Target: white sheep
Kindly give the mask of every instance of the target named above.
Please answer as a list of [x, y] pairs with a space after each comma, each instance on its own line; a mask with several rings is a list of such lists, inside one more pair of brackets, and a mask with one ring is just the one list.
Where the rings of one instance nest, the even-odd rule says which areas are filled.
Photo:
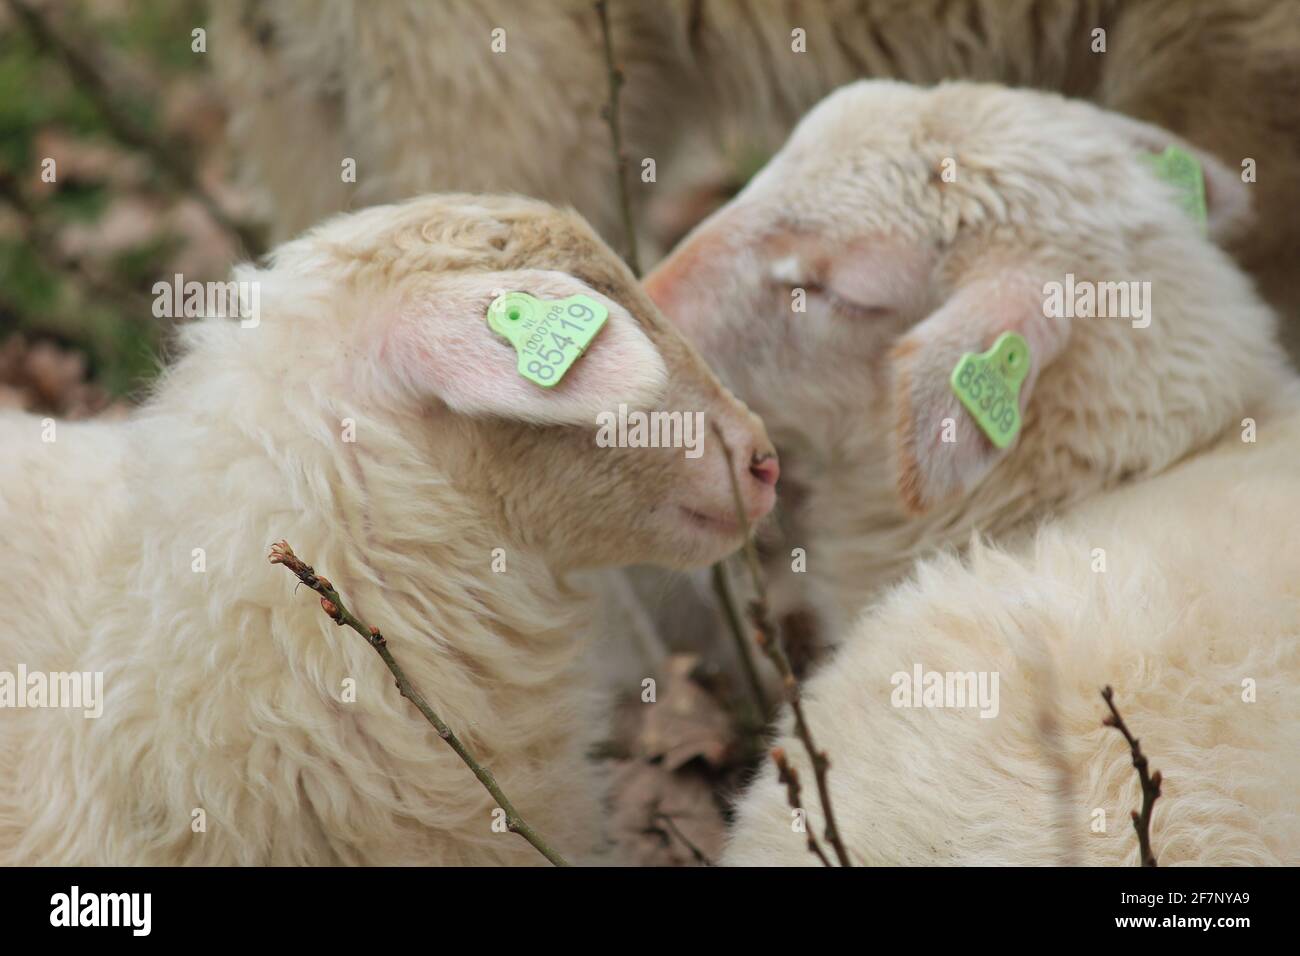
[[[632, 162], [633, 196], [644, 231], [667, 244], [699, 220], [757, 157], [771, 156], [803, 114], [839, 85], [870, 76], [928, 84], [951, 78], [976, 78], [1064, 92], [1171, 128], [1239, 169], [1245, 160], [1257, 175], [1260, 223], [1239, 238], [1243, 262], [1264, 281], [1270, 300], [1300, 307], [1300, 289], [1288, 251], [1300, 240], [1300, 110], [1294, 96], [1300, 28], [1292, 0], [1220, 0], [1221, 16], [1197, 15], [1184, 4], [1127, 3], [1099, 14], [1092, 0], [1037, 4], [1032, 17], [1006, 0], [834, 0], [816, 4], [701, 3], [696, 0], [620, 0], [609, 5], [615, 55], [626, 77], [621, 96], [626, 151]], [[607, 128], [599, 112], [609, 93], [598, 20], [590, 0], [553, 0], [543, 5], [494, 0], [460, 3], [402, 0], [386, 3], [246, 0], [213, 4], [210, 54], [231, 108], [231, 133], [248, 182], [269, 200], [274, 232], [285, 238], [334, 211], [434, 190], [511, 191], [575, 205], [609, 241], [622, 240]], [[355, 160], [355, 179], [343, 179], [346, 159]]]
[[[1227, 256], [1210, 241], [1143, 155], [1175, 144], [1198, 158], [1206, 179], [1209, 236], [1220, 239], [1246, 222], [1250, 188], [1232, 171], [1159, 129], [1050, 95], [955, 83], [930, 90], [873, 81], [844, 88], [812, 112], [750, 188], [696, 232], [646, 285], [767, 424], [804, 499], [787, 543], [805, 546], [813, 597], [843, 646], [807, 687], [809, 721], [832, 761], [832, 790], [851, 849], [864, 863], [1131, 862], [1138, 852], [1126, 814], [1141, 802], [1121, 737], [1101, 727], [1101, 685], [1115, 684], [1126, 719], [1169, 782], [1155, 817], [1158, 851], [1165, 862], [1294, 863], [1300, 858], [1300, 557], [1287, 542], [1297, 512], [1290, 486], [1300, 464], [1300, 391], [1274, 339], [1275, 318]], [[983, 352], [1006, 331], [1025, 337], [1032, 365], [1019, 394], [1024, 426], [1006, 451], [992, 444], [956, 397], [949, 379], [963, 354]], [[812, 862], [770, 769], [741, 800], [730, 863]], [[1000, 675], [1000, 708], [910, 707], [901, 696], [916, 673]], [[1062, 289], [1135, 282], [1125, 315], [1057, 317], [1052, 307]], [[810, 828], [820, 832], [810, 773], [787, 729], [783, 745], [802, 772]], [[966, 550], [924, 559], [944, 544]]]
[[[739, 197], [700, 226], [646, 281], [646, 288], [736, 393], [761, 415], [783, 456], [782, 505], [787, 531], [770, 565], [778, 583], [797, 582], [834, 635], [877, 593], [937, 546], [964, 544], [973, 530], [994, 535], [1107, 488], [1157, 472], [1213, 441], [1292, 375], [1274, 340], [1275, 318], [1229, 258], [1208, 242], [1149, 166], [1147, 155], [1175, 144], [1198, 158], [1207, 181], [1209, 234], [1217, 240], [1238, 232], [1249, 222], [1249, 189], [1233, 171], [1161, 129], [1053, 95], [953, 83], [930, 90], [884, 81], [864, 81], [836, 92], [807, 117], [786, 146]], [[949, 377], [964, 353], [984, 351], [1005, 331], [1019, 331], [1031, 346], [1031, 372], [1019, 391], [1025, 421], [1016, 444], [1002, 451], [986, 440], [949, 385]], [[1128, 318], [1051, 318], [1045, 314], [1048, 287], [1102, 288], [1114, 282], [1137, 283]], [[791, 549], [805, 549], [807, 573], [792, 571]]]
[[[597, 447], [597, 415], [622, 404], [701, 411], [737, 454], [765, 456], [770, 449], [760, 423], [725, 391], [649, 302], [621, 263], [579, 217], [527, 200], [448, 195], [337, 217], [274, 252], [269, 267], [236, 272], [259, 290], [260, 314], [244, 322], [211, 317], [183, 329], [185, 352], [141, 411], [122, 424], [63, 424], [12, 413], [0, 417], [0, 605], [0, 671], [103, 673], [102, 717], [68, 709], [0, 709], [0, 862], [84, 864], [542, 863], [542, 857], [516, 835], [494, 831], [493, 803], [478, 781], [401, 696], [365, 642], [327, 622], [315, 598], [265, 562], [268, 543], [283, 536], [334, 583], [356, 614], [381, 628], [413, 682], [491, 771], [526, 819], [572, 860], [590, 859], [601, 850], [600, 789], [584, 754], [601, 732], [584, 634], [589, 603], [570, 585], [568, 571], [642, 561], [687, 567], [715, 559], [739, 543], [727, 463], [711, 436], [696, 459], [677, 448]], [[582, 292], [609, 307], [609, 321], [559, 384], [544, 390], [517, 375], [515, 351], [486, 327], [487, 305], [505, 289], [553, 299]], [[773, 504], [771, 463], [744, 471], [741, 488], [755, 519]]]
[[[855, 626], [845, 643], [805, 687], [805, 716], [832, 764], [828, 777], [836, 818], [854, 863], [875, 865], [1137, 865], [1139, 845], [1129, 817], [1143, 802], [1128, 746], [1117, 731], [1103, 726], [1102, 686], [1113, 684], [1120, 713], [1163, 783], [1150, 828], [1159, 865], [1255, 866], [1300, 864], [1300, 549], [1295, 548], [1296, 476], [1300, 474], [1300, 397], [1293, 388], [1283, 401], [1257, 408], [1258, 442], [1246, 443], [1234, 429], [1215, 447], [1159, 476], [1086, 502], [1005, 548], [975, 544], [962, 561], [947, 555], [925, 561]], [[734, 865], [816, 865], [771, 768], [764, 768], [740, 799], [724, 862]], [[806, 828], [821, 838], [824, 822], [807, 758], [786, 722], [779, 740], [802, 778]]]
[[[1109, 11], [1101, 24], [1088, 0], [1039, 5], [1032, 18], [1004, 0], [848, 0], [809, 5], [702, 3], [691, 0], [620, 0], [609, 5], [614, 52], [627, 80], [621, 91], [622, 127], [645, 264], [711, 209], [755, 161], [774, 153], [806, 110], [835, 88], [863, 75], [928, 83], [951, 77], [977, 77], [1070, 92], [1137, 117], [1164, 123], [1232, 165], [1257, 169], [1258, 224], [1235, 237], [1233, 245], [1272, 301], [1300, 306], [1300, 286], [1289, 251], [1300, 241], [1300, 140], [1296, 101], [1279, 92], [1292, 88], [1300, 26], [1288, 0], [1230, 0], [1240, 14], [1197, 18], [1179, 4], [1137, 3]], [[217, 3], [212, 10], [211, 57], [230, 109], [230, 132], [245, 184], [264, 198], [273, 233], [283, 238], [338, 210], [442, 188], [511, 191], [573, 205], [616, 245], [623, 239], [607, 129], [601, 114], [609, 88], [598, 23], [590, 0], [554, 0], [543, 7], [506, 0], [478, 0], [474, 4], [395, 0], [377, 11], [372, 4], [341, 0], [323, 8], [313, 0]], [[662, 639], [696, 649], [721, 627], [708, 601], [708, 583], [639, 572], [635, 585]], [[904, 570], [915, 553], [903, 533], [879, 552]], [[788, 481], [782, 502], [791, 502], [798, 490]], [[726, 661], [730, 642], [719, 642], [720, 659]]]

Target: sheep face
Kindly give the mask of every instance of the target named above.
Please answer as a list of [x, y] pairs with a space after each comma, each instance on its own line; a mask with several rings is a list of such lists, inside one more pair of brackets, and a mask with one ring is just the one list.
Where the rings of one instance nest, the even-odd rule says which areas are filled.
[[[987, 440], [951, 390], [949, 377], [964, 353], [985, 351], [1002, 332], [1018, 332], [1029, 342], [1033, 364], [1019, 392], [1023, 414], [1042, 371], [1050, 367], [1080, 324], [1046, 314], [1045, 285], [1071, 275], [1094, 283], [1143, 280], [1176, 288], [1193, 265], [1188, 256], [1218, 255], [1147, 167], [1142, 153], [1175, 144], [1199, 157], [1207, 180], [1210, 235], [1221, 237], [1242, 223], [1247, 204], [1241, 181], [1218, 162], [1156, 128], [1052, 95], [956, 83], [929, 90], [873, 80], [843, 88], [806, 116], [785, 147], [734, 201], [700, 226], [646, 282], [650, 295], [693, 341], [729, 385], [762, 416], [796, 477], [846, 461], [890, 460], [900, 504], [914, 515], [973, 488], [1006, 453]], [[1136, 318], [1111, 320], [1106, 335], [1157, 336]]]
[[[564, 569], [644, 562], [686, 567], [712, 561], [737, 547], [741, 539], [732, 489], [733, 470], [749, 521], [759, 521], [775, 500], [776, 461], [761, 422], [721, 386], [695, 352], [662, 317], [621, 262], [576, 215], [517, 198], [438, 196], [340, 217], [276, 251], [273, 271], [286, 270], [300, 281], [319, 282], [342, 302], [340, 312], [353, 326], [344, 385], [362, 401], [383, 407], [407, 429], [427, 433], [427, 463], [477, 500], [508, 540], [521, 541]], [[586, 294], [610, 310], [605, 326], [557, 384], [546, 389], [520, 376], [514, 348], [489, 328], [486, 316], [491, 301], [505, 291], [523, 291], [545, 301]]]

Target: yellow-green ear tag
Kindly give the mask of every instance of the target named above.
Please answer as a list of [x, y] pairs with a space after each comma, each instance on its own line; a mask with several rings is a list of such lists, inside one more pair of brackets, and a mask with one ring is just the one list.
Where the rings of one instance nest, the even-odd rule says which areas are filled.
[[954, 392], [982, 430], [999, 450], [1008, 447], [1020, 431], [1019, 389], [1030, 369], [1030, 353], [1027, 341], [1017, 333], [1007, 332], [1000, 336], [985, 353], [966, 353], [953, 370], [950, 381]]
[[1186, 212], [1205, 229], [1207, 221], [1207, 207], [1203, 171], [1199, 162], [1192, 154], [1171, 145], [1162, 153], [1145, 153], [1144, 158], [1152, 167], [1157, 176], [1175, 187], [1178, 193], [1180, 203]]
[[541, 300], [527, 293], [515, 291], [502, 294], [490, 304], [487, 315], [489, 327], [512, 343], [517, 353], [519, 375], [541, 386], [549, 388], [557, 384], [582, 355], [608, 318], [608, 308], [588, 296], [576, 295], [560, 300]]

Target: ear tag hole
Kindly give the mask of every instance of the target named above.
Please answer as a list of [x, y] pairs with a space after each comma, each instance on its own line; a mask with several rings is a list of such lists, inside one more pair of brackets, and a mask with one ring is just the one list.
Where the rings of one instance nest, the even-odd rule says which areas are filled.
[[517, 370], [522, 377], [544, 388], [555, 386], [586, 350], [608, 318], [608, 308], [589, 296], [577, 295], [558, 300], [542, 300], [520, 290], [499, 295], [488, 307], [487, 320], [490, 329], [513, 345], [517, 354]]

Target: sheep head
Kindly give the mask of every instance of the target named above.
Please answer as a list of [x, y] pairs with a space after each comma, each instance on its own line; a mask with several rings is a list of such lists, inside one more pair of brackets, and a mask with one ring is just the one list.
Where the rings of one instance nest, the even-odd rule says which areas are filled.
[[[1005, 463], [1007, 493], [1064, 497], [1069, 488], [1128, 475], [1161, 468], [1223, 430], [1267, 376], [1273, 319], [1215, 241], [1240, 230], [1249, 217], [1247, 186], [1225, 165], [1161, 129], [1054, 95], [959, 83], [924, 89], [889, 81], [866, 81], [842, 88], [805, 117], [786, 145], [737, 198], [704, 223], [646, 281], [647, 290], [743, 399], [763, 417], [796, 480], [841, 466], [867, 473], [864, 463], [889, 458], [894, 505], [902, 519], [960, 503]], [[1008, 331], [1027, 341], [1032, 363], [1018, 393], [1023, 426], [1016, 441], [998, 448], [961, 404], [949, 380], [965, 354], [983, 352]], [[1203, 225], [1185, 214], [1172, 187], [1154, 174], [1148, 155], [1173, 145], [1198, 159], [1209, 212]], [[1135, 294], [1125, 315], [1110, 317], [1058, 316], [1051, 290], [1089, 287]]]
[[[577, 215], [524, 199], [455, 195], [427, 197], [337, 217], [273, 252], [268, 267], [240, 277], [262, 281], [263, 329], [244, 330], [265, 379], [291, 375], [285, 356], [310, 369], [299, 391], [340, 395], [391, 427], [416, 437], [409, 462], [391, 462], [392, 468], [443, 476], [498, 520], [498, 530], [546, 555], [556, 567], [573, 568], [646, 562], [685, 567], [712, 561], [737, 547], [742, 539], [731, 480], [736, 480], [749, 521], [761, 520], [775, 501], [776, 459], [761, 422], [721, 386], [693, 349], [662, 317], [623, 264]], [[488, 308], [503, 292], [524, 292], [547, 302], [581, 294], [609, 314], [584, 352], [550, 388], [520, 376], [515, 348], [487, 324]]]

